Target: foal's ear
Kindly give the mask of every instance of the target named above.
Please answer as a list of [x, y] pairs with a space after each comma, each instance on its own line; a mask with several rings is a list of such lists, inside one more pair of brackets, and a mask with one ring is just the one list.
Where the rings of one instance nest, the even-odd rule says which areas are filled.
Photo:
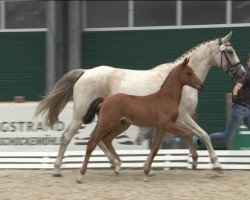
[[185, 65], [186, 67], [189, 61], [189, 58], [186, 57], [181, 65], [182, 69], [183, 67], [184, 69]]
[[231, 37], [233, 32], [232, 31], [224, 37], [223, 36], [222, 40], [224, 43], [230, 42], [229, 41]]

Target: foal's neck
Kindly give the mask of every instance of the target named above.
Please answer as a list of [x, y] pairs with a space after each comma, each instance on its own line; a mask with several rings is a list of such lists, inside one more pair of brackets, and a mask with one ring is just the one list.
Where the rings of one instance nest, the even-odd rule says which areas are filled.
[[171, 99], [179, 105], [181, 99], [182, 91], [184, 84], [180, 82], [179, 78], [178, 77], [180, 74], [181, 73], [179, 68], [177, 68], [173, 71], [171, 72], [163, 84], [160, 90], [159, 89], [159, 93], [162, 97], [166, 98]]

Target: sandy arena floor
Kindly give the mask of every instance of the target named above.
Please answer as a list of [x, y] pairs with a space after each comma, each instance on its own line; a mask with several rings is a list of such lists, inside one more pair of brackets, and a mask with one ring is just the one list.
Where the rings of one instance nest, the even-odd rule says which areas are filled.
[[142, 170], [122, 170], [121, 175], [116, 175], [110, 170], [87, 170], [83, 184], [77, 184], [75, 180], [79, 171], [78, 169], [70, 170], [63, 169], [63, 177], [56, 178], [51, 175], [52, 170], [0, 170], [0, 200], [7, 200], [86, 200], [160, 200], [217, 200], [245, 200], [250, 199], [250, 171], [224, 171], [220, 173], [209, 170], [199, 170], [195, 171], [189, 170], [158, 170], [152, 171], [152, 175], [149, 182], [143, 182], [143, 174]]

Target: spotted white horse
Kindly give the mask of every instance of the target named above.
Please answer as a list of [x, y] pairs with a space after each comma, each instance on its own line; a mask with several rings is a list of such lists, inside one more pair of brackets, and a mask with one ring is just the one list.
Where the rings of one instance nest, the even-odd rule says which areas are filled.
[[[229, 40], [233, 32], [231, 32], [223, 38], [219, 38], [200, 44], [188, 51], [173, 62], [169, 63], [165, 63], [148, 70], [132, 70], [115, 68], [108, 66], [101, 66], [90, 69], [81, 69], [73, 70], [64, 75], [55, 85], [54, 87], [39, 104], [36, 111], [35, 115], [43, 114], [46, 122], [51, 126], [58, 121], [58, 117], [61, 112], [73, 94], [73, 116], [68, 126], [62, 135], [60, 149], [56, 160], [54, 164], [54, 176], [60, 176], [61, 172], [60, 168], [64, 154], [68, 145], [82, 124], [82, 118], [85, 114], [90, 104], [95, 98], [108, 96], [117, 93], [124, 93], [134, 95], [147, 95], [156, 92], [161, 86], [163, 82], [174, 67], [181, 63], [185, 57], [190, 57], [189, 63], [192, 67], [198, 78], [204, 81], [209, 71], [212, 66], [219, 66], [232, 77], [236, 79], [242, 78], [245, 73], [244, 67], [242, 66], [236, 53]], [[218, 158], [214, 150], [209, 137], [207, 133], [190, 117], [195, 113], [198, 101], [198, 91], [186, 85], [183, 90], [181, 102], [179, 108], [179, 114], [178, 121], [183, 127], [188, 129], [203, 139], [205, 145], [209, 153], [211, 161], [214, 169], [221, 168]], [[105, 144], [101, 142], [99, 145], [105, 152], [107, 156], [112, 152], [105, 148]]]

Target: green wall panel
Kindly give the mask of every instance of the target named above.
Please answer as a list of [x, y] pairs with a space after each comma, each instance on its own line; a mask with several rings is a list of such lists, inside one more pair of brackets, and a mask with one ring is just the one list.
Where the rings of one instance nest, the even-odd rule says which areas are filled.
[[40, 94], [44, 93], [45, 87], [45, 43], [46, 32], [0, 32], [0, 97], [0, 101], [7, 101], [12, 100], [14, 96], [20, 95], [25, 96], [26, 100], [40, 100]]
[[[231, 41], [241, 61], [245, 65], [248, 52], [250, 52], [249, 46], [250, 42], [250, 27], [228, 27], [226, 28], [204, 28], [182, 29], [148, 30], [99, 31], [89, 31], [83, 32], [84, 39], [83, 42], [83, 64], [84, 68], [90, 68], [102, 65], [108, 65], [121, 68], [136, 69], [150, 69], [160, 64], [173, 61], [187, 51], [200, 43], [216, 38], [224, 36], [233, 30]], [[219, 67], [213, 67], [209, 72], [205, 82], [205, 87], [203, 91], [199, 93], [199, 102], [197, 112], [199, 125], [209, 133], [212, 133], [218, 131], [223, 131], [226, 122], [225, 105], [225, 95], [232, 90], [233, 85], [229, 77]], [[224, 144], [218, 143], [217, 148], [224, 148]]]

